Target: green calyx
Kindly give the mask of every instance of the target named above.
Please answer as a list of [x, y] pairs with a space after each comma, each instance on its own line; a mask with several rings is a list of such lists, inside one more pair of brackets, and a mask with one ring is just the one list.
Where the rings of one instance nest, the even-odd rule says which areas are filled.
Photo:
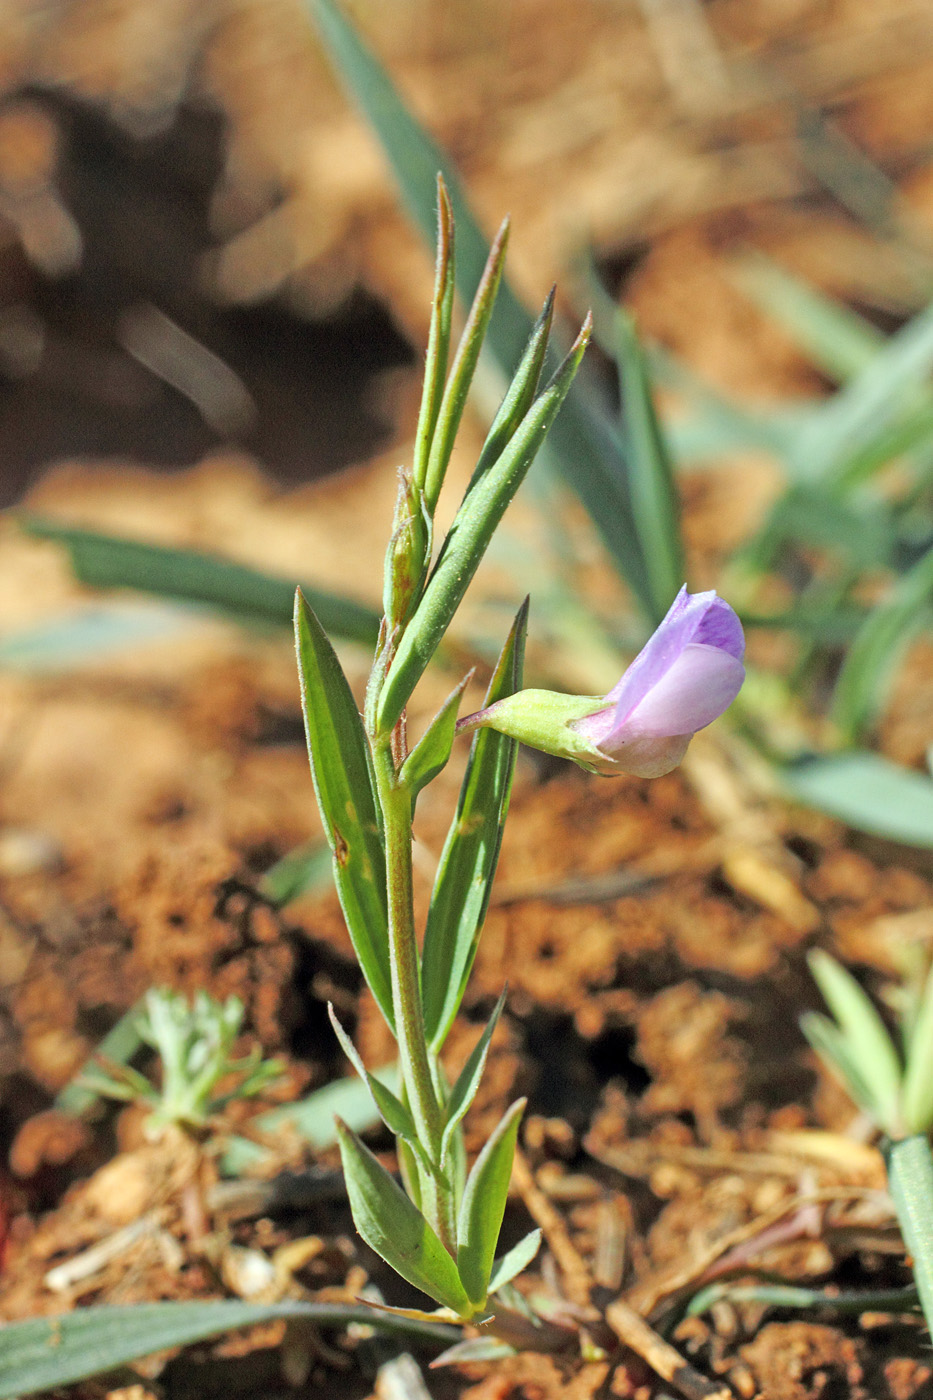
[[529, 746], [553, 755], [571, 760], [590, 770], [603, 758], [598, 749], [573, 728], [573, 722], [592, 715], [605, 706], [605, 698], [598, 696], [577, 696], [544, 690], [528, 689], [518, 692], [462, 720], [458, 726], [458, 733], [467, 733], [479, 728], [491, 728]]

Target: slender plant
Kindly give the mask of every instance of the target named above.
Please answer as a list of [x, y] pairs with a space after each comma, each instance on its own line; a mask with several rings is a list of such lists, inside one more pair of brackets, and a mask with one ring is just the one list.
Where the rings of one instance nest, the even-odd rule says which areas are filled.
[[[456, 349], [451, 332], [455, 279], [453, 218], [443, 181], [439, 181], [438, 251], [425, 379], [411, 469], [402, 471], [384, 575], [384, 615], [362, 716], [325, 630], [299, 590], [294, 620], [311, 769], [347, 926], [368, 985], [398, 1044], [401, 1086], [398, 1095], [368, 1071], [331, 1009], [335, 1031], [397, 1143], [404, 1190], [349, 1128], [337, 1121], [343, 1164], [354, 1220], [365, 1241], [400, 1274], [460, 1321], [489, 1315], [491, 1297], [533, 1259], [540, 1235], [532, 1232], [498, 1262], [495, 1256], [524, 1102], [512, 1103], [467, 1173], [461, 1123], [475, 1095], [503, 1003], [501, 998], [476, 1047], [451, 1086], [441, 1065], [441, 1052], [467, 986], [496, 868], [519, 740], [570, 757], [593, 771], [657, 774], [679, 762], [691, 734], [723, 710], [741, 685], [744, 638], [734, 612], [714, 594], [678, 595], [661, 627], [608, 696], [572, 697], [520, 690], [527, 607], [520, 608], [491, 679], [482, 709], [458, 723], [457, 711], [467, 678], [456, 687], [415, 746], [408, 748], [405, 712], [410, 696], [441, 642], [501, 519], [565, 400], [590, 335], [589, 317], [562, 363], [541, 388], [554, 296], [547, 299], [495, 418], [452, 526], [442, 541], [434, 540], [435, 511], [502, 274], [509, 226], [496, 237]], [[420, 944], [415, 925], [412, 892], [412, 819], [419, 791], [446, 766], [457, 731], [474, 735], [459, 800], [443, 851]]]

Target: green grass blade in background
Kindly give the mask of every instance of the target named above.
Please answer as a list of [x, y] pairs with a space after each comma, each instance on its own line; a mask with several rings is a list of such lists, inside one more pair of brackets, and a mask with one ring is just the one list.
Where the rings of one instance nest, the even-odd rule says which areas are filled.
[[[241, 622], [291, 626], [296, 580], [263, 573], [241, 564], [191, 550], [183, 550], [69, 526], [37, 516], [21, 515], [16, 518], [23, 529], [32, 536], [61, 543], [70, 552], [72, 568], [79, 581], [95, 588], [126, 588], [216, 608]], [[326, 631], [337, 637], [376, 647], [380, 619], [375, 611], [355, 601], [311, 587], [303, 590]]]
[[135, 605], [123, 602], [59, 612], [52, 618], [0, 638], [0, 668], [30, 674], [48, 674], [88, 664], [111, 653], [160, 641], [183, 632], [192, 625], [194, 618], [174, 606], [149, 601]]
[[787, 796], [804, 804], [825, 812], [855, 828], [891, 840], [918, 847], [933, 848], [933, 781], [923, 774], [905, 769], [877, 754], [864, 751], [806, 758], [778, 770], [778, 779]]
[[868, 730], [881, 711], [897, 665], [914, 635], [930, 618], [930, 605], [933, 600], [933, 547], [931, 547], [910, 570], [899, 578], [886, 598], [874, 608], [853, 640], [837, 679], [832, 700], [832, 716], [846, 742], [853, 743]]
[[628, 444], [629, 484], [634, 521], [656, 611], [665, 613], [684, 582], [686, 574], [679, 516], [679, 503], [670, 456], [656, 413], [646, 358], [631, 318], [622, 309], [616, 309], [614, 320], [616, 358], [621, 389], [623, 422]]
[[[311, 16], [352, 99], [357, 103], [382, 143], [396, 175], [407, 208], [429, 247], [433, 244], [436, 219], [436, 175], [442, 172], [449, 192], [457, 228], [457, 284], [462, 300], [468, 305], [479, 282], [489, 249], [465, 198], [458, 178], [446, 155], [407, 108], [382, 65], [361, 40], [335, 0], [306, 0]], [[666, 609], [657, 612], [634, 530], [623, 441], [606, 410], [605, 399], [594, 372], [584, 369], [568, 399], [542, 456], [580, 497], [615, 564], [652, 622], [658, 622]], [[504, 384], [508, 382], [533, 329], [533, 320], [503, 278], [486, 342]]]
[[[434, 1053], [440, 1050], [463, 996], [490, 898], [509, 803], [517, 746], [514, 741], [492, 729], [479, 729], [474, 738], [455, 813], [440, 859], [426, 924], [422, 956], [422, 986], [426, 1034]], [[515, 692], [521, 685], [528, 605], [526, 601], [516, 618], [483, 702], [486, 706]]]
[[229, 1300], [209, 1302], [162, 1302], [123, 1306], [87, 1307], [62, 1316], [9, 1323], [0, 1328], [0, 1400], [54, 1389], [113, 1370], [157, 1352], [211, 1339], [227, 1331], [283, 1319], [302, 1320], [315, 1327], [343, 1328], [355, 1322], [397, 1336], [449, 1344], [459, 1336], [458, 1330], [441, 1324], [419, 1323], [366, 1307], [289, 1301], [272, 1304], [260, 1304]]
[[885, 345], [884, 333], [848, 307], [831, 299], [760, 252], [750, 251], [731, 263], [732, 278], [741, 290], [790, 335], [816, 366], [842, 384], [867, 369]]

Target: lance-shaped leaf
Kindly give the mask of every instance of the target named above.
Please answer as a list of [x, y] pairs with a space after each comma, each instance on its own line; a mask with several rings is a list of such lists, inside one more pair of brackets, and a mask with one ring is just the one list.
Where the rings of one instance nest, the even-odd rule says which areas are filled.
[[451, 1308], [459, 1317], [468, 1318], [475, 1311], [460, 1281], [457, 1266], [432, 1228], [401, 1188], [354, 1133], [338, 1120], [337, 1126], [346, 1183], [355, 1225], [363, 1240], [400, 1275], [443, 1306]]
[[446, 1107], [446, 1121], [441, 1142], [441, 1166], [444, 1167], [446, 1155], [454, 1133], [468, 1110], [477, 1092], [484, 1070], [490, 1043], [505, 1002], [506, 992], [504, 988], [485, 1029], [466, 1062], [451, 1091]]
[[494, 1264], [488, 1290], [490, 1296], [517, 1277], [533, 1260], [539, 1249], [542, 1237], [541, 1229], [535, 1229], [521, 1240]]
[[511, 1106], [480, 1153], [468, 1178], [459, 1216], [457, 1265], [461, 1282], [474, 1306], [481, 1309], [486, 1303], [498, 1239], [506, 1204], [518, 1130], [526, 1101], [522, 1098]]
[[464, 689], [473, 675], [472, 670], [448, 697], [422, 737], [409, 754], [400, 770], [400, 782], [410, 790], [413, 804], [421, 789], [429, 783], [447, 764], [454, 739], [459, 703]]
[[933, 1125], [933, 969], [928, 973], [906, 1052], [906, 1066], [903, 1083], [901, 1106], [904, 1128], [907, 1133], [928, 1133]]
[[508, 242], [509, 224], [507, 218], [502, 224], [492, 245], [470, 309], [445, 388], [435, 427], [425, 476], [424, 491], [427, 509], [432, 516], [438, 499], [492, 312], [502, 275]]
[[[490, 898], [510, 796], [517, 746], [514, 741], [492, 729], [481, 729], [474, 738], [455, 813], [442, 852], [429, 909], [422, 952], [422, 992], [426, 1034], [433, 1051], [439, 1052], [463, 997]], [[491, 680], [484, 702], [486, 706], [515, 692], [521, 685], [528, 606], [527, 599], [518, 613]]]
[[570, 388], [591, 333], [591, 320], [587, 318], [573, 347], [545, 390], [539, 395], [500, 457], [468, 492], [454, 520], [421, 601], [403, 635], [380, 694], [377, 710], [377, 722], [382, 733], [392, 728], [445, 633], [488, 546], [494, 532], [546, 436]]
[[408, 1143], [419, 1157], [425, 1161], [423, 1152], [418, 1141], [416, 1130], [409, 1111], [393, 1091], [367, 1071], [358, 1052], [337, 1018], [332, 1005], [328, 1003], [328, 1012], [331, 1023], [342, 1049], [360, 1077], [366, 1083], [380, 1117], [393, 1134]]
[[334, 878], [348, 928], [361, 969], [388, 1024], [393, 1025], [388, 939], [385, 859], [372, 787], [366, 739], [357, 706], [337, 657], [321, 625], [299, 590], [295, 602], [295, 628], [303, 713], [312, 775], [325, 832], [334, 857]]
[[834, 1022], [819, 1013], [809, 1012], [800, 1017], [800, 1028], [806, 1039], [827, 1068], [836, 1076], [859, 1107], [877, 1121], [877, 1104], [862, 1076], [857, 1057], [853, 1052], [848, 1039]]

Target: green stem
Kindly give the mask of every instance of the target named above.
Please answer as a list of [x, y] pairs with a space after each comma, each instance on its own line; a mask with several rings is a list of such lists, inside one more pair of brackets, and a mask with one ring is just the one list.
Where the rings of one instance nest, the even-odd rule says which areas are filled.
[[[430, 1161], [439, 1167], [443, 1123], [433, 1080], [426, 1041], [420, 983], [419, 955], [415, 931], [412, 888], [411, 798], [407, 788], [399, 784], [388, 735], [375, 743], [373, 756], [377, 793], [383, 814], [386, 851], [389, 950], [393, 1007], [401, 1073], [416, 1130]], [[425, 1174], [422, 1189], [424, 1214], [452, 1256], [456, 1251], [451, 1193], [436, 1176]]]
[[891, 1144], [886, 1155], [890, 1190], [905, 1244], [912, 1258], [915, 1281], [928, 1329], [933, 1336], [933, 1158], [926, 1134], [917, 1134]]

